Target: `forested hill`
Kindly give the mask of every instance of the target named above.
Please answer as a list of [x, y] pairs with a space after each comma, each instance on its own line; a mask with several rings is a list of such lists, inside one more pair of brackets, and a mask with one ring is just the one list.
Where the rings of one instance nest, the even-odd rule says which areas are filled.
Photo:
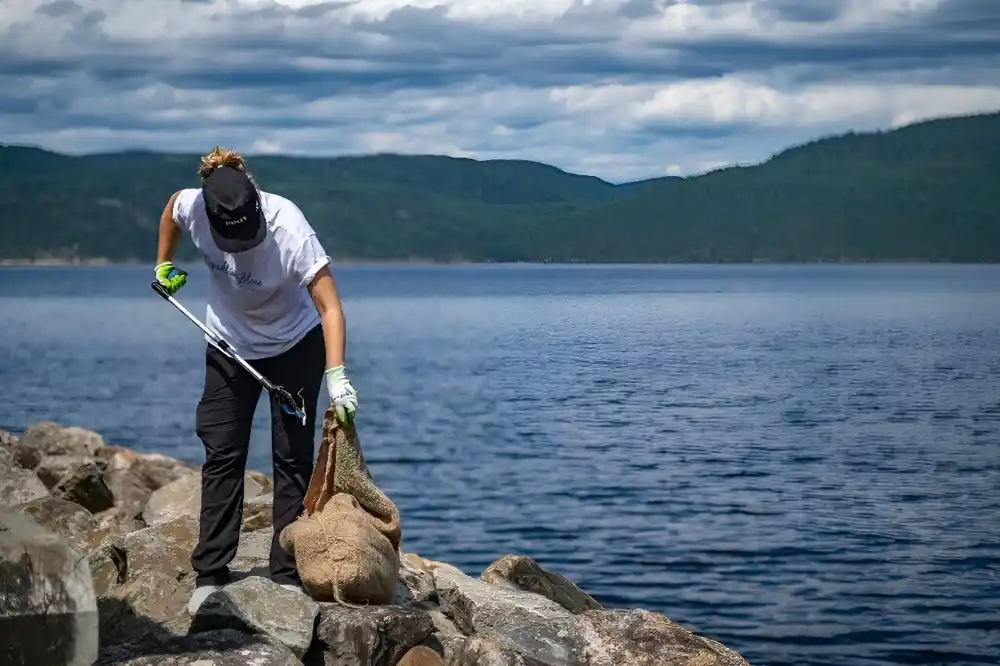
[[[888, 132], [831, 137], [791, 148], [758, 165], [728, 168], [689, 178], [672, 177], [618, 185], [533, 162], [501, 160], [479, 161], [438, 156], [383, 155], [329, 158], [251, 157], [248, 164], [262, 187], [292, 198], [303, 209], [332, 255], [338, 258], [457, 261], [597, 261], [604, 262], [921, 260], [1000, 262], [1000, 113], [925, 122]], [[164, 203], [173, 190], [197, 185], [198, 156], [136, 152], [73, 157], [16, 145], [0, 152], [0, 259], [92, 258], [151, 261], [155, 258], [157, 220]], [[185, 243], [181, 257], [193, 257], [191, 243]]]

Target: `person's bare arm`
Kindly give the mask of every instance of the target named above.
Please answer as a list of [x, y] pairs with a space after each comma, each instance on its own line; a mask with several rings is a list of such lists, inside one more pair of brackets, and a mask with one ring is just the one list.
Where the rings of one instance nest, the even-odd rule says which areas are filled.
[[181, 238], [182, 231], [175, 222], [173, 216], [173, 207], [179, 192], [175, 192], [169, 199], [164, 208], [159, 223], [157, 256], [156, 265], [172, 261], [174, 252]]
[[341, 302], [335, 283], [327, 265], [319, 270], [314, 278], [307, 287], [309, 293], [320, 315], [326, 350], [326, 367], [331, 368], [345, 365], [346, 349], [346, 321]]

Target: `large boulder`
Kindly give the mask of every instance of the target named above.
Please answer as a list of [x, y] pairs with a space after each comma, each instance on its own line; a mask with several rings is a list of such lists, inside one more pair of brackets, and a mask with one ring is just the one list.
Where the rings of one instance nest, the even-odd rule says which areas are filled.
[[332, 603], [321, 603], [320, 617], [316, 632], [317, 650], [322, 653], [325, 666], [395, 666], [406, 652], [430, 638], [435, 628], [431, 619], [423, 610], [397, 606], [380, 606], [374, 605], [361, 608], [351, 608]]
[[437, 594], [433, 574], [424, 563], [424, 560], [415, 554], [403, 552], [400, 556], [400, 564], [395, 595], [392, 603], [399, 605], [412, 602], [437, 602]]
[[[743, 657], [718, 642], [699, 636], [659, 614], [644, 610], [613, 610], [593, 609], [572, 611], [541, 594], [524, 590], [513, 584], [484, 582], [447, 567], [433, 569], [442, 610], [469, 639], [457, 646], [449, 660], [452, 666], [505, 666], [510, 663], [531, 666], [750, 666]], [[551, 582], [558, 579], [535, 563], [525, 565], [533, 574], [528, 578]], [[508, 564], [491, 567], [493, 572], [508, 569]], [[544, 584], [543, 591], [551, 592], [550, 585]]]
[[[192, 629], [192, 619], [186, 607], [195, 586], [195, 576], [189, 560], [198, 538], [198, 521], [190, 516], [180, 516], [113, 539], [107, 539], [90, 556], [90, 564], [98, 591], [102, 625], [101, 630], [102, 647], [142, 636], [149, 631], [177, 637]], [[236, 581], [251, 575], [267, 575], [272, 532], [268, 529], [242, 534], [236, 557], [229, 567]]]
[[94, 527], [88, 531], [75, 537], [77, 544], [88, 553], [105, 542], [119, 538], [148, 527], [126, 507], [116, 506], [93, 515]]
[[114, 497], [105, 482], [101, 468], [93, 461], [88, 460], [77, 465], [64, 475], [51, 490], [52, 495], [78, 504], [95, 513], [110, 509], [114, 506]]
[[312, 643], [319, 610], [318, 604], [304, 594], [288, 590], [266, 578], [258, 576], [250, 576], [226, 586], [209, 596], [199, 608], [191, 623], [191, 633], [230, 628], [265, 636], [285, 646], [299, 658], [303, 657]]
[[15, 506], [50, 496], [50, 492], [33, 471], [24, 468], [18, 463], [10, 445], [0, 446], [0, 506]]
[[0, 653], [6, 666], [89, 666], [97, 659], [99, 634], [97, 605], [89, 568], [80, 564], [87, 559], [66, 538], [42, 527], [25, 513], [7, 508], [0, 508], [0, 593]]
[[97, 456], [105, 465], [105, 480], [115, 499], [115, 505], [133, 516], [141, 514], [152, 493], [169, 484], [186, 476], [197, 476], [197, 470], [184, 462], [160, 454], [136, 453], [129, 449], [115, 446], [108, 446], [98, 452]]
[[175, 519], [156, 524], [124, 536], [120, 541], [120, 547], [127, 553], [128, 569], [130, 575], [140, 571], [154, 571], [166, 574], [179, 580], [191, 571], [190, 557], [199, 537], [199, 525], [197, 519], [190, 516], [182, 516]]
[[[200, 516], [201, 488], [201, 474], [182, 474], [178, 479], [161, 487], [151, 494], [146, 504], [142, 516], [145, 523], [152, 525], [182, 516], [192, 516], [196, 518]], [[257, 473], [247, 472], [244, 478], [244, 501], [269, 493], [272, 489], [271, 482]]]
[[135, 638], [123, 643], [103, 649], [95, 666], [302, 666], [302, 662], [287, 648], [260, 636], [249, 636], [234, 630], [228, 629], [181, 636], [173, 636], [155, 633]]
[[622, 610], [589, 610], [576, 617], [574, 630], [583, 645], [581, 666], [750, 666], [742, 656], [718, 642], [698, 635], [658, 614], [644, 609]]
[[263, 495], [259, 495], [245, 500], [243, 508], [243, 519], [242, 532], [251, 532], [264, 529], [268, 529], [273, 527], [273, 491]]
[[102, 648], [118, 643], [149, 635], [178, 636], [186, 634], [190, 626], [190, 618], [186, 606], [194, 589], [194, 579], [190, 577], [178, 579], [163, 572], [152, 570], [141, 570], [137, 572], [128, 572], [119, 585], [116, 580], [98, 600], [100, 615], [100, 643]]
[[[39, 479], [51, 490], [64, 478], [73, 472], [82, 465], [88, 463], [97, 465], [98, 459], [92, 456], [62, 455], [44, 455], [34, 470]], [[99, 473], [103, 471], [99, 466], [98, 468]]]
[[562, 575], [545, 570], [533, 558], [515, 555], [506, 555], [493, 563], [481, 574], [480, 579], [491, 584], [513, 586], [522, 590], [538, 594], [557, 603], [574, 614], [601, 608], [600, 604], [576, 585]]
[[581, 647], [572, 634], [574, 615], [557, 603], [539, 595], [510, 587], [493, 585], [469, 576], [448, 571], [438, 571], [435, 576], [441, 608], [465, 635], [495, 637], [508, 648], [508, 653], [534, 658], [553, 666], [575, 666], [581, 657]]
[[82, 537], [97, 527], [97, 522], [90, 511], [76, 503], [63, 499], [49, 496], [32, 500], [17, 507], [20, 511], [25, 513], [42, 526], [58, 534], [75, 542], [77, 537]]
[[67, 427], [53, 422], [39, 422], [29, 427], [15, 444], [10, 447], [19, 464], [24, 468], [34, 470], [45, 456], [70, 456], [80, 458], [93, 458], [105, 445], [103, 438], [97, 433], [83, 428], [72, 426]]
[[19, 440], [17, 436], [4, 429], [0, 429], [0, 449], [5, 449], [16, 445]]
[[141, 636], [148, 632], [181, 635], [189, 629], [190, 621], [185, 607], [195, 586], [189, 559], [198, 537], [198, 523], [193, 517], [185, 516], [155, 525], [103, 543], [89, 558], [98, 590], [101, 615], [101, 646]]

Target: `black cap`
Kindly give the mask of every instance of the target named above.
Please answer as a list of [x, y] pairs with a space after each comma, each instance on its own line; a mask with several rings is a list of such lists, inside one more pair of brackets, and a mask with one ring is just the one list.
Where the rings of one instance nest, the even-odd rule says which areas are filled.
[[229, 167], [220, 167], [203, 180], [202, 190], [205, 208], [210, 224], [212, 236], [218, 248], [226, 253], [239, 253], [253, 248], [260, 244], [266, 236], [266, 224], [257, 190], [246, 174], [239, 170]]

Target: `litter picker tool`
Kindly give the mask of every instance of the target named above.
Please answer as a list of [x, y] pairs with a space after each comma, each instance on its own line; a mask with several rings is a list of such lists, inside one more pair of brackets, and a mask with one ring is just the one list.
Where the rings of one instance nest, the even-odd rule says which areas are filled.
[[240, 365], [252, 375], [270, 394], [276, 398], [279, 405], [285, 412], [296, 417], [304, 426], [308, 420], [304, 409], [297, 406], [291, 394], [283, 387], [273, 384], [236, 353], [228, 343], [217, 334], [210, 330], [171, 295], [158, 281], [154, 281], [151, 286], [160, 296], [169, 302], [205, 333], [211, 344]]

